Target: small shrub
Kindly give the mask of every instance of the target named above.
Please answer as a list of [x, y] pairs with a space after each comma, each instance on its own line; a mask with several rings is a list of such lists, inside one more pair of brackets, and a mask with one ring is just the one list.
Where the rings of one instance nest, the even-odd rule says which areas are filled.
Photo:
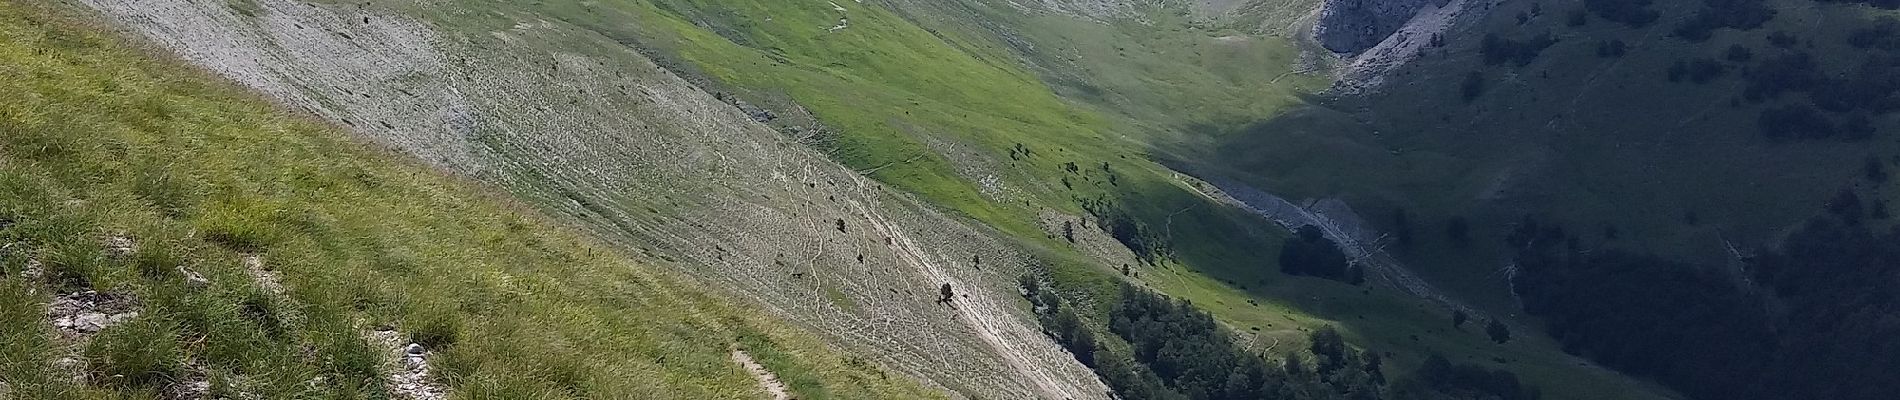
[[274, 338], [281, 338], [289, 327], [284, 315], [282, 308], [274, 298], [260, 290], [251, 290], [239, 304], [239, 313], [268, 336]]
[[140, 275], [149, 279], [164, 280], [179, 276], [178, 267], [185, 263], [184, 257], [180, 254], [176, 248], [165, 243], [147, 243], [138, 247], [132, 256], [135, 266]]
[[1649, 8], [1653, 0], [1585, 0], [1585, 7], [1603, 19], [1624, 24], [1631, 27], [1641, 28], [1647, 26], [1660, 18], [1660, 13]]
[[1619, 39], [1599, 42], [1597, 49], [1597, 56], [1604, 58], [1619, 58], [1627, 53], [1627, 44]]
[[100, 382], [108, 386], [138, 388], [156, 388], [182, 376], [183, 353], [177, 342], [173, 324], [160, 318], [144, 316], [105, 330], [93, 339], [84, 351], [92, 382]]
[[1747, 62], [1753, 60], [1753, 53], [1749, 48], [1739, 45], [1733, 45], [1725, 52], [1725, 59], [1734, 62]]
[[1793, 105], [1763, 110], [1758, 118], [1758, 125], [1763, 134], [1772, 140], [1805, 139], [1824, 139], [1832, 137], [1837, 133], [1837, 127], [1825, 116], [1810, 106], [1804, 105]]
[[336, 326], [321, 332], [314, 341], [319, 354], [323, 357], [321, 364], [323, 372], [336, 375], [340, 386], [357, 388], [374, 388], [380, 386], [379, 366], [382, 361], [383, 354], [375, 348], [360, 334], [344, 326]]
[[1464, 102], [1469, 103], [1475, 100], [1482, 95], [1485, 89], [1485, 82], [1483, 74], [1477, 71], [1473, 71], [1468, 73], [1461, 84], [1461, 95]]
[[141, 199], [150, 203], [167, 216], [178, 217], [185, 215], [188, 210], [195, 205], [199, 194], [188, 180], [180, 179], [169, 172], [171, 168], [165, 167], [142, 168], [137, 172], [132, 186], [135, 194]]
[[1511, 340], [1511, 334], [1508, 328], [1499, 321], [1494, 319], [1489, 322], [1486, 327], [1486, 332], [1492, 341], [1501, 344], [1505, 343]]
[[427, 348], [434, 349], [443, 348], [453, 345], [459, 338], [461, 328], [461, 320], [451, 312], [445, 311], [431, 311], [411, 325], [410, 340]]

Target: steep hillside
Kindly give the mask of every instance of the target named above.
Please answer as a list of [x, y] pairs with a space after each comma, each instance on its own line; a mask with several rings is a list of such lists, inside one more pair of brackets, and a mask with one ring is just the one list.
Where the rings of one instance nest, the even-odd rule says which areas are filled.
[[[1527, 310], [1524, 321], [1558, 338], [1568, 352], [1670, 385], [1695, 398], [1878, 398], [1880, 391], [1848, 371], [1890, 371], [1874, 357], [1820, 356], [1846, 350], [1889, 355], [1878, 336], [1894, 330], [1881, 281], [1893, 272], [1878, 266], [1892, 193], [1885, 183], [1892, 159], [1894, 48], [1893, 4], [1880, 2], [1747, 1], [1657, 1], [1506, 1], [1426, 42], [1422, 57], [1396, 69], [1370, 90], [1340, 90], [1307, 108], [1243, 127], [1201, 152], [1221, 174], [1282, 195], [1341, 198], [1388, 232], [1413, 232], [1392, 249], [1430, 280], [1487, 310]], [[1787, 370], [1833, 370], [1823, 375], [1787, 374]]]
[[[266, 0], [245, 8], [216, 3], [96, 1], [89, 4], [192, 61], [288, 102], [357, 129], [361, 134], [446, 168], [504, 188], [543, 209], [578, 221], [611, 243], [763, 303], [779, 314], [826, 333], [835, 343], [962, 396], [994, 398], [1051, 397], [1085, 398], [1107, 392], [1085, 368], [1043, 337], [1015, 294], [1014, 281], [1030, 263], [1021, 249], [995, 241], [990, 229], [947, 217], [831, 161], [682, 80], [609, 37], [511, 4], [471, 2], [455, 8], [364, 7]], [[952, 285], [958, 297], [948, 304], [937, 300], [941, 284]]]
[[[1301, 90], [1317, 90], [1325, 76], [1304, 75], [1297, 41], [1305, 31], [1273, 25], [1296, 23], [1302, 6], [1257, 4], [1243, 12], [1204, 14], [1192, 5], [1139, 8], [1139, 16], [1110, 18], [1001, 2], [901, 3], [865, 6], [769, 2], [670, 1], [617, 14], [614, 8], [563, 10], [566, 19], [644, 47], [660, 64], [733, 97], [737, 107], [769, 110], [767, 122], [879, 180], [992, 226], [1028, 246], [1052, 250], [1044, 258], [1078, 300], [1104, 312], [1120, 297], [1088, 275], [1114, 271], [1213, 312], [1256, 349], [1296, 353], [1306, 331], [1331, 323], [1345, 325], [1358, 344], [1392, 353], [1393, 366], [1419, 366], [1431, 351], [1453, 352], [1463, 360], [1503, 360], [1547, 388], [1591, 388], [1625, 397], [1644, 397], [1647, 388], [1558, 352], [1549, 341], [1532, 336], [1503, 347], [1477, 334], [1445, 327], [1455, 309], [1488, 317], [1486, 311], [1461, 307], [1452, 296], [1406, 292], [1402, 274], [1362, 288], [1281, 274], [1276, 256], [1286, 232], [1166, 165], [1216, 138], [1221, 126], [1255, 116], [1274, 115], [1302, 102]], [[1096, 257], [1075, 272], [1072, 251]], [[1021, 229], [1025, 222], [1048, 221], [1051, 216], [1068, 223], [1042, 223], [1039, 230]], [[657, 20], [644, 26], [615, 23], [627, 20]], [[1558, 397], [1586, 392], [1552, 389]]]
[[[1567, 252], [1628, 251], [1683, 263], [1725, 266], [1733, 280], [1752, 279], [1746, 249], [1769, 249], [1841, 188], [1886, 167], [1890, 144], [1873, 133], [1892, 125], [1891, 105], [1844, 104], [1831, 96], [1881, 102], [1890, 37], [1861, 7], [1805, 1], [1179, 0], [897, 0], [319, 1], [75, 0], [67, 2], [192, 63], [433, 167], [501, 190], [638, 258], [763, 305], [847, 352], [956, 398], [1185, 398], [1468, 395], [1527, 396], [1518, 379], [1550, 398], [1657, 398], [1673, 394], [1599, 365], [1563, 311], [1518, 283], [1566, 287], [1574, 283], [1532, 255], [1562, 241]], [[1876, 184], [1848, 195], [1886, 199]], [[1159, 331], [1185, 338], [1173, 348]]]
[[465, 182], [361, 145], [335, 127], [278, 111], [264, 101], [169, 59], [125, 44], [62, 10], [9, 2], [0, 5], [0, 89], [11, 95], [0, 98], [0, 399], [127, 398], [612, 398], [753, 399], [767, 392], [735, 354], [751, 359], [800, 398], [927, 398], [941, 395], [854, 357], [838, 353], [808, 332], [697, 287], [696, 281], [644, 263]]

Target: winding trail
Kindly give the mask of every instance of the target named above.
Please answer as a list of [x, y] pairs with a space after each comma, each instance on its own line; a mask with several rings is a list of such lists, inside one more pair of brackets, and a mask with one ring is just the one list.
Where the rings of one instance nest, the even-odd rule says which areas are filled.
[[770, 371], [760, 364], [743, 350], [734, 349], [731, 353], [732, 360], [741, 365], [758, 381], [760, 386], [775, 400], [791, 400], [792, 398], [786, 385], [781, 381]]

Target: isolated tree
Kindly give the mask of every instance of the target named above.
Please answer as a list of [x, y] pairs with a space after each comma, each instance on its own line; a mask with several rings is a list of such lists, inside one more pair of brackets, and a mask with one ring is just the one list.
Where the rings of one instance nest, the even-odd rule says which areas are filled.
[[1446, 231], [1447, 235], [1453, 242], [1456, 246], [1463, 247], [1469, 244], [1469, 226], [1467, 221], [1462, 217], [1453, 217], [1447, 224]]
[[946, 303], [952, 301], [954, 296], [952, 286], [950, 283], [944, 283], [940, 288], [940, 293], [941, 297], [939, 301], [941, 303]]
[[1452, 316], [1452, 321], [1454, 328], [1461, 328], [1463, 324], [1467, 322], [1469, 318], [1468, 314], [1462, 310], [1455, 310]]
[[1412, 229], [1407, 211], [1402, 209], [1396, 209], [1393, 215], [1393, 237], [1400, 246], [1409, 246], [1412, 241]]
[[1485, 86], [1484, 75], [1478, 71], [1473, 71], [1468, 73], [1461, 84], [1461, 94], [1464, 102], [1469, 103], [1475, 100], [1484, 92]]
[[1508, 342], [1511, 338], [1511, 334], [1506, 326], [1496, 319], [1492, 319], [1486, 327], [1486, 334], [1495, 342], [1500, 344]]
[[1867, 160], [1863, 168], [1863, 174], [1868, 181], [1875, 183], [1884, 183], [1888, 179], [1888, 175], [1884, 167], [1884, 163], [1877, 157], [1870, 157]]
[[1294, 236], [1285, 240], [1278, 260], [1283, 271], [1289, 275], [1310, 276], [1353, 283], [1350, 258], [1339, 249], [1335, 243], [1325, 237], [1321, 230], [1311, 225], [1298, 228]]
[[1019, 287], [1025, 297], [1034, 300], [1040, 293], [1040, 280], [1029, 274], [1024, 274], [1019, 277]]
[[1865, 211], [1858, 195], [1850, 188], [1843, 188], [1834, 198], [1827, 203], [1826, 209], [1849, 225], [1856, 225], [1860, 223]]
[[1318, 359], [1317, 371], [1322, 374], [1327, 374], [1345, 365], [1347, 350], [1343, 338], [1338, 331], [1329, 325], [1318, 329], [1310, 335], [1310, 350]]
[[1753, 51], [1748, 48], [1738, 44], [1737, 45], [1733, 45], [1725, 52], [1725, 59], [1735, 62], [1748, 62], [1754, 59]]

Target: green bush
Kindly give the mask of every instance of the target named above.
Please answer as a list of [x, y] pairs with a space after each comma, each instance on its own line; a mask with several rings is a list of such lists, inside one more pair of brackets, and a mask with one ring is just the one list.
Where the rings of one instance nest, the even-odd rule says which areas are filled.
[[178, 344], [174, 323], [150, 315], [140, 317], [105, 330], [94, 337], [84, 352], [92, 382], [119, 387], [156, 388], [182, 376], [184, 361], [183, 352]]

